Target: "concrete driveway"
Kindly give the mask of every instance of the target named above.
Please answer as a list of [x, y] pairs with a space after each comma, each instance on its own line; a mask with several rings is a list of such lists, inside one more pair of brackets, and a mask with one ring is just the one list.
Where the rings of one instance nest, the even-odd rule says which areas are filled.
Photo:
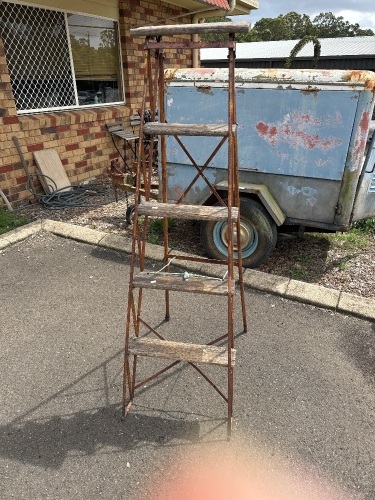
[[[138, 392], [135, 407], [124, 422], [119, 418], [122, 386], [122, 352], [127, 291], [129, 257], [124, 254], [40, 232], [1, 251], [1, 301], [0, 368], [1, 372], [0, 447], [0, 499], [42, 499], [239, 498], [360, 499], [375, 500], [375, 323], [254, 291], [246, 291], [250, 333], [236, 335], [237, 360], [235, 372], [234, 429], [231, 443], [226, 442], [225, 404], [206, 382], [185, 365], [177, 365], [176, 369]], [[222, 298], [172, 294], [172, 317], [166, 328], [169, 334], [199, 332], [195, 340], [205, 341], [223, 331]], [[163, 319], [162, 296], [155, 292], [147, 302], [149, 319], [155, 323]], [[225, 386], [225, 370], [211, 367], [219, 385]], [[188, 496], [189, 483], [182, 471], [188, 471], [196, 485], [195, 494]], [[210, 495], [203, 489], [212, 482], [220, 486], [220, 492]], [[252, 496], [251, 489], [255, 482], [259, 495]], [[237, 310], [237, 331], [242, 330]], [[145, 370], [155, 361], [140, 365]]]

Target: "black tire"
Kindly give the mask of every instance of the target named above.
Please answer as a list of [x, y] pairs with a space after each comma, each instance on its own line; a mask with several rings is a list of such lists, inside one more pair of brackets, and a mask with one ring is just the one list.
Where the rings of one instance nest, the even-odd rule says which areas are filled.
[[134, 216], [135, 205], [129, 205], [126, 211], [125, 217], [128, 225], [132, 225], [133, 224]]
[[[263, 264], [268, 258], [275, 248], [277, 239], [277, 230], [276, 225], [262, 205], [258, 202], [250, 198], [241, 198], [240, 204], [242, 257], [244, 267], [255, 268]], [[222, 259], [227, 257], [227, 223], [220, 221], [208, 221], [202, 222], [200, 235], [202, 244], [209, 257], [217, 259]], [[235, 251], [233, 256], [237, 257], [237, 252]]]

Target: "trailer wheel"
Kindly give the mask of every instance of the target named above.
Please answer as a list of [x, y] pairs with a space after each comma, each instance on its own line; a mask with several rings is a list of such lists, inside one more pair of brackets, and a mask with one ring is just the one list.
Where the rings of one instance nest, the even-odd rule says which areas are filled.
[[[241, 232], [241, 239], [243, 266], [253, 268], [258, 267], [266, 261], [276, 246], [277, 235], [276, 225], [262, 205], [256, 201], [250, 198], [246, 199], [242, 198], [240, 202]], [[202, 222], [200, 235], [202, 244], [209, 257], [217, 259], [222, 259], [227, 257], [228, 240], [228, 226], [227, 222], [219, 221]], [[236, 235], [235, 233], [234, 244], [234, 258], [237, 258], [236, 243]]]

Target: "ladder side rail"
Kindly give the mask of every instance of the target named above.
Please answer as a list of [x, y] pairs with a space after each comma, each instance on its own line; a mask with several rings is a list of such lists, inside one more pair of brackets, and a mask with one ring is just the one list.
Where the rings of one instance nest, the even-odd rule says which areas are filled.
[[[141, 176], [142, 166], [145, 161], [145, 152], [143, 147], [144, 127], [144, 120], [141, 119], [140, 124], [138, 148], [138, 157], [136, 171], [135, 205], [131, 257], [129, 279], [128, 301], [125, 331], [124, 365], [123, 378], [122, 418], [124, 418], [131, 407], [134, 397], [136, 369], [136, 356], [133, 357], [133, 363], [132, 376], [130, 372], [129, 344], [131, 324], [133, 319], [133, 328], [136, 336], [139, 336], [139, 320], [142, 295], [142, 290], [137, 290], [137, 308], [135, 303], [133, 283], [136, 261], [138, 256], [138, 265], [142, 271], [144, 267], [144, 246], [140, 240], [140, 233], [138, 217], [138, 208], [141, 194], [142, 181]], [[144, 65], [145, 75], [143, 89], [143, 95], [146, 95], [150, 86], [149, 71], [148, 71], [150, 56], [147, 52]], [[142, 101], [141, 116], [144, 117], [146, 103], [144, 98]], [[127, 386], [129, 390], [129, 402], [126, 406], [126, 400], [127, 396], [126, 391]], [[146, 179], [144, 178], [143, 182], [145, 189], [145, 195], [147, 192]], [[148, 220], [145, 220], [146, 225]]]
[[[235, 73], [234, 69], [235, 65], [235, 52], [233, 48], [229, 48], [228, 51], [228, 109], [228, 124], [229, 128], [228, 147], [228, 293], [232, 285], [234, 272], [233, 253], [234, 248], [233, 239], [233, 233], [232, 210], [234, 198], [233, 192], [234, 184], [234, 170], [235, 166], [234, 157], [236, 151], [234, 147], [234, 134], [232, 125], [236, 123], [235, 110]], [[232, 350], [234, 346], [234, 320], [233, 316], [234, 298], [233, 294], [228, 294], [228, 339], [227, 343], [228, 349], [228, 378], [227, 382], [228, 386], [228, 413], [227, 428], [228, 438], [231, 434], [233, 409], [233, 393], [234, 373], [231, 356]], [[234, 41], [234, 33], [229, 33], [229, 39]]]
[[[164, 67], [164, 54], [162, 49], [158, 49], [158, 73], [159, 119], [161, 123], [166, 123], [165, 108], [165, 102], [164, 98], [165, 90]], [[161, 157], [162, 179], [162, 203], [168, 203], [168, 186], [167, 163], [167, 153], [166, 136], [160, 136], [161, 146]], [[163, 221], [163, 232], [164, 254], [164, 263], [166, 272], [170, 271], [168, 252], [169, 252], [169, 236], [168, 231], [169, 227], [168, 218], [164, 216]], [[169, 322], [170, 316], [170, 295], [169, 290], [165, 290], [165, 320]], [[161, 37], [158, 37], [157, 41], [161, 42]]]
[[[148, 73], [148, 77], [150, 82], [150, 103], [151, 121], [155, 121], [156, 117], [157, 104], [158, 88], [159, 73], [153, 76], [152, 71], [151, 57], [149, 57]], [[150, 138], [149, 149], [149, 154], [150, 162], [149, 166], [150, 182], [150, 187], [153, 181], [151, 180], [155, 157], [154, 156], [155, 141], [155, 137], [153, 134]], [[155, 53], [155, 72], [159, 72], [160, 68], [157, 61], [158, 55], [158, 50]], [[148, 52], [150, 55], [151, 53], [149, 50]]]

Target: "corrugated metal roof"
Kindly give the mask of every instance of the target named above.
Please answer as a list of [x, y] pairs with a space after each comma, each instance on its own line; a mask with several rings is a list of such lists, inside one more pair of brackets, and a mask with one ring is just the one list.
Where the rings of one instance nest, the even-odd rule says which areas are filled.
[[[371, 56], [375, 58], [375, 36], [365, 36], [361, 37], [323, 38], [319, 39], [321, 45], [321, 57]], [[236, 59], [284, 59], [289, 57], [291, 51], [298, 42], [298, 40], [239, 43], [236, 46]], [[201, 60], [225, 60], [227, 57], [227, 49], [201, 49]], [[310, 41], [298, 54], [296, 58], [313, 57], [313, 45]]]

